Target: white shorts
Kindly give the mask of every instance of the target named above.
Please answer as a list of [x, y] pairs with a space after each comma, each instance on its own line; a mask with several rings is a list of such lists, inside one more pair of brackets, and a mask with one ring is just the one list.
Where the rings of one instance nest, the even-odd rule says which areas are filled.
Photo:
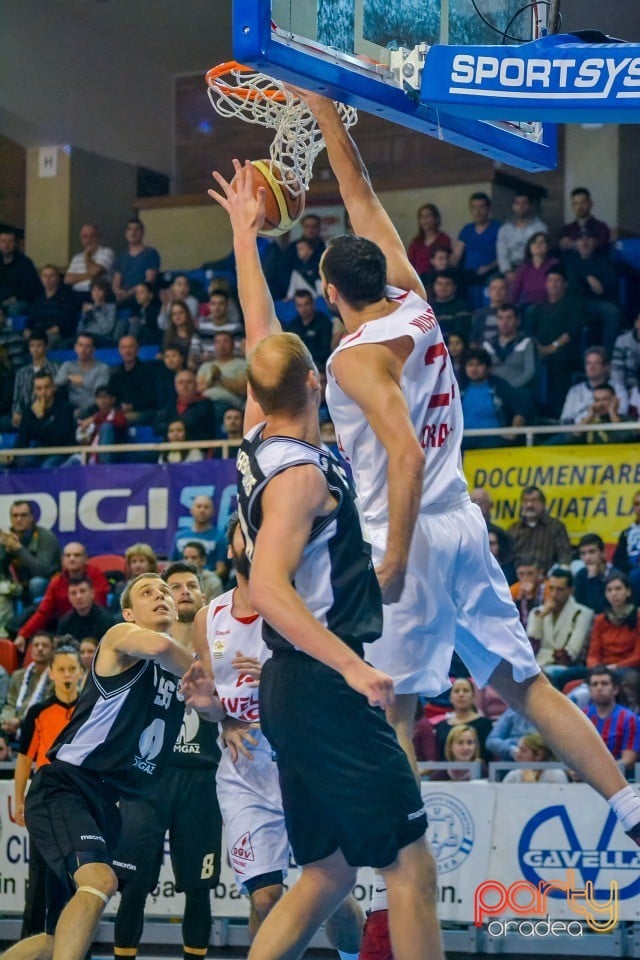
[[228, 749], [224, 747], [216, 776], [217, 794], [224, 825], [230, 861], [240, 892], [247, 893], [245, 885], [247, 880], [280, 870], [286, 875], [290, 860], [290, 848], [285, 823], [277, 765], [264, 737], [254, 753], [254, 761], [239, 755], [237, 762], [233, 763]]
[[[490, 551], [485, 521], [478, 507], [465, 498], [447, 511], [422, 514], [418, 519], [413, 534], [404, 591], [398, 604], [385, 605], [383, 632], [379, 640], [365, 647], [365, 657], [373, 665], [393, 677], [397, 693], [418, 693], [428, 696], [436, 696], [450, 687], [449, 672], [454, 647], [479, 686], [485, 685], [502, 659], [512, 665], [514, 680], [522, 682], [541, 672], [522, 626], [503, 573]], [[371, 526], [368, 530], [375, 564], [381, 561], [385, 551], [388, 528]]]

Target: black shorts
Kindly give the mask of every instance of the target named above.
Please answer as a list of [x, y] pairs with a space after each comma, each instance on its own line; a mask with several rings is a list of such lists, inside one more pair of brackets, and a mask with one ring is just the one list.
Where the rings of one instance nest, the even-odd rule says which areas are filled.
[[352, 690], [337, 672], [300, 652], [277, 651], [263, 666], [260, 687], [261, 726], [277, 755], [287, 830], [297, 864], [303, 865], [325, 858], [339, 848], [351, 866], [386, 867], [393, 863], [401, 849], [421, 837], [426, 832], [427, 820], [420, 792], [406, 757], [381, 709], [370, 707], [365, 697]]
[[66, 888], [70, 896], [76, 891], [72, 879], [77, 869], [84, 864], [97, 862], [111, 865], [120, 825], [117, 797], [96, 775], [56, 759], [36, 772], [25, 802], [25, 820], [31, 839], [50, 868]]
[[213, 888], [219, 882], [220, 870], [222, 821], [216, 794], [214, 768], [166, 767], [156, 782], [156, 792], [149, 798], [121, 800], [122, 831], [113, 861], [115, 870], [122, 884], [133, 879], [150, 892], [156, 886], [163, 858], [165, 834], [169, 831], [171, 859], [176, 889], [180, 891], [202, 887]]

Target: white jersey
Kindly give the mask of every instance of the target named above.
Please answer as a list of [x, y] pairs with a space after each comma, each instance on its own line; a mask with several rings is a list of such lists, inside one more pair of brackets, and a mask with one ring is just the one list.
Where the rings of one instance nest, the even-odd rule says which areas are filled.
[[[429, 304], [415, 293], [387, 287], [386, 298], [398, 305], [394, 312], [363, 324], [356, 332], [342, 340], [327, 363], [327, 400], [336, 431], [339, 449], [352, 465], [360, 503], [366, 522], [388, 523], [387, 454], [359, 406], [343, 392], [332, 371], [332, 359], [341, 351], [364, 344], [388, 342], [403, 337], [411, 337], [413, 348], [403, 367], [400, 385], [408, 406], [413, 427], [426, 456], [421, 501], [421, 510], [448, 506], [461, 500], [467, 492], [460, 451], [463, 431], [463, 417], [458, 386], [439, 325]], [[364, 368], [361, 375], [366, 378], [367, 372]]]

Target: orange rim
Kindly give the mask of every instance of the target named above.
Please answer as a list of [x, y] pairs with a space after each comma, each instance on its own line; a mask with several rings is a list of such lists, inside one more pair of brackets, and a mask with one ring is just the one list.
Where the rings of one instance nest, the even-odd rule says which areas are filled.
[[205, 79], [209, 87], [215, 88], [227, 97], [236, 97], [243, 100], [273, 100], [280, 103], [286, 103], [286, 97], [279, 88], [270, 88], [258, 89], [240, 86], [230, 86], [224, 83], [222, 78], [232, 72], [254, 74], [258, 73], [251, 68], [235, 61], [229, 61], [212, 68], [207, 73]]

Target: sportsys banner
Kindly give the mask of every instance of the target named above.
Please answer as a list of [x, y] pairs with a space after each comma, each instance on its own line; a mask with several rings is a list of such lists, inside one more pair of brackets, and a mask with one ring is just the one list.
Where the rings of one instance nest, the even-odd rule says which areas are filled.
[[[598, 903], [603, 916], [614, 884], [618, 887], [605, 915], [616, 920], [640, 920], [640, 850], [626, 837], [606, 803], [584, 784], [544, 785], [445, 782], [423, 784], [423, 795], [429, 820], [428, 836], [438, 867], [439, 916], [442, 920], [472, 924], [482, 908], [482, 923], [519, 915], [584, 920], [584, 891], [592, 883], [592, 901]], [[26, 829], [17, 825], [12, 818], [12, 782], [0, 780], [0, 900], [4, 913], [21, 913], [28, 870], [29, 842]], [[146, 902], [147, 917], [182, 917], [185, 896], [175, 893], [167, 843], [159, 883]], [[239, 894], [224, 853], [220, 883], [212, 894], [216, 917], [247, 917], [248, 899]], [[373, 871], [361, 868], [353, 894], [366, 910], [375, 881]], [[292, 866], [287, 883], [294, 882], [299, 872]], [[106, 912], [111, 914], [117, 909], [117, 898], [112, 900]], [[532, 903], [530, 892], [534, 889], [541, 891]]]
[[121, 554], [133, 543], [146, 542], [161, 556], [168, 555], [176, 530], [191, 523], [190, 506], [198, 495], [211, 495], [216, 507], [215, 524], [223, 539], [228, 518], [236, 505], [236, 467], [234, 458], [175, 464], [131, 464], [78, 466], [48, 471], [4, 473], [0, 475], [0, 529], [8, 529], [10, 503], [19, 497], [35, 503], [36, 523], [54, 531], [63, 546], [70, 541], [78, 541], [86, 545], [90, 555], [114, 553]]
[[575, 542], [585, 533], [598, 533], [606, 543], [616, 543], [622, 530], [633, 522], [632, 500], [640, 485], [640, 452], [637, 444], [615, 445], [541, 447], [469, 451], [464, 455], [464, 468], [470, 488], [485, 487], [494, 502], [492, 521], [506, 529], [519, 518], [520, 497], [523, 487], [534, 485], [541, 487], [545, 493], [548, 513], [565, 524], [571, 540]]

